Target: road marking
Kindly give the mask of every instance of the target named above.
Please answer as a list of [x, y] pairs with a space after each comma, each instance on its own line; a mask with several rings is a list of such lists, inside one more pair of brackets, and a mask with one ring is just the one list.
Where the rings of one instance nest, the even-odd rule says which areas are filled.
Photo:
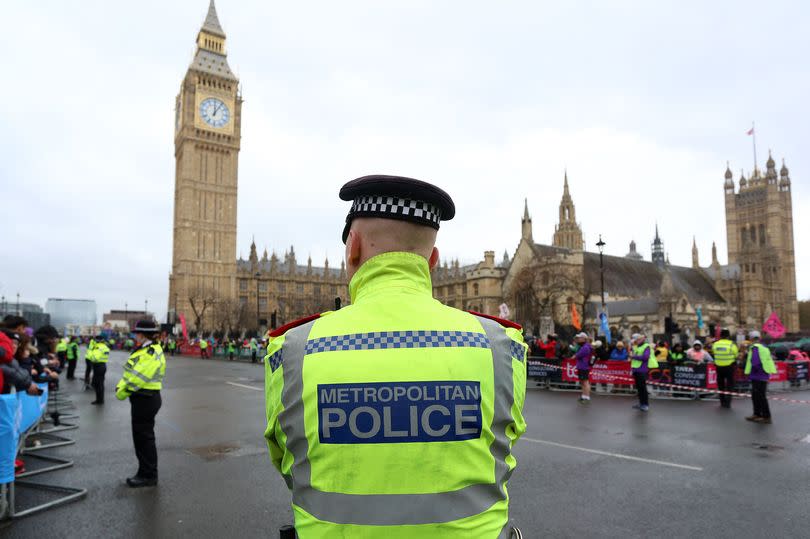
[[699, 467], [669, 462], [632, 456], [616, 453], [570, 445], [554, 442], [523, 437], [522, 439], [533, 443], [549, 445], [563, 448], [570, 449], [606, 456], [629, 460], [678, 468], [696, 471], [703, 471], [703, 468]]
[[252, 386], [237, 383], [233, 382], [224, 382], [227, 384], [251, 390], [258, 391], [263, 391], [263, 388], [260, 388]]

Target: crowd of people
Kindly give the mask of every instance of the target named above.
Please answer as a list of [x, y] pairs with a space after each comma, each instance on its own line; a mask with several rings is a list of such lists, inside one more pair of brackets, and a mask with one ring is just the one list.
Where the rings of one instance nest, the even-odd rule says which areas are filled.
[[219, 350], [228, 357], [229, 361], [233, 361], [242, 355], [250, 355], [252, 364], [263, 358], [267, 345], [268, 340], [266, 336], [264, 338], [250, 337], [241, 338], [229, 337], [217, 338], [213, 336], [193, 339], [190, 344], [199, 348], [199, 354], [202, 359], [210, 359], [212, 350]]
[[[572, 358], [576, 360], [577, 376], [581, 386], [580, 403], [589, 404], [591, 399], [590, 369], [597, 360], [629, 360], [632, 375], [639, 402], [633, 407], [643, 412], [649, 411], [649, 394], [647, 388], [649, 370], [659, 368], [659, 362], [675, 363], [691, 362], [697, 364], [714, 363], [717, 375], [717, 390], [721, 408], [730, 408], [735, 387], [735, 374], [738, 367], [742, 368], [751, 385], [753, 412], [746, 420], [769, 425], [772, 421], [767, 398], [767, 385], [771, 375], [777, 372], [771, 350], [761, 342], [761, 334], [757, 331], [750, 331], [740, 345], [732, 341], [729, 330], [723, 329], [717, 339], [709, 337], [694, 340], [686, 351], [680, 342], [671, 343], [661, 340], [656, 343], [648, 342], [646, 335], [638, 333], [632, 335], [628, 345], [619, 340], [606, 346], [601, 340], [592, 340], [589, 335], [583, 332], [578, 333], [570, 345], [560, 341], [556, 335], [548, 335], [545, 341], [527, 337], [532, 355], [547, 358]], [[810, 361], [806, 352], [795, 348], [788, 353], [787, 360]]]

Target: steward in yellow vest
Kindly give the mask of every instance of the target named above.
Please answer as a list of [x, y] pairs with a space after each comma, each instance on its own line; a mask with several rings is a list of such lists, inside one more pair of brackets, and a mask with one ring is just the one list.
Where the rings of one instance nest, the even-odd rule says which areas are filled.
[[162, 405], [161, 392], [163, 379], [165, 375], [166, 363], [164, 352], [160, 344], [154, 340], [159, 332], [159, 327], [152, 320], [142, 320], [137, 322], [134, 329], [136, 348], [129, 357], [124, 368], [123, 376], [116, 386], [116, 396], [120, 401], [129, 398], [131, 407], [132, 431], [134, 445], [139, 464], [137, 474], [126, 479], [127, 485], [133, 488], [157, 485], [158, 465], [154, 431], [155, 417]]
[[771, 374], [775, 374], [777, 370], [769, 349], [760, 343], [760, 333], [756, 331], [751, 331], [748, 338], [754, 342], [749, 346], [746, 359], [745, 372], [751, 382], [752, 400], [754, 411], [753, 415], [745, 418], [750, 421], [767, 424], [772, 423], [767, 397], [767, 385]]
[[430, 271], [439, 262], [438, 250], [434, 247], [439, 221], [453, 218], [454, 206], [448, 195], [430, 184], [400, 177], [372, 176], [349, 182], [341, 191], [341, 198], [354, 201], [344, 231], [351, 306], [304, 319], [273, 331], [265, 360], [267, 420], [266, 437], [272, 461], [290, 488], [297, 535], [301, 538], [490, 538], [509, 537], [507, 483], [517, 463], [511, 449], [526, 427], [522, 412], [525, 397], [527, 348], [517, 324], [447, 307], [433, 298]]

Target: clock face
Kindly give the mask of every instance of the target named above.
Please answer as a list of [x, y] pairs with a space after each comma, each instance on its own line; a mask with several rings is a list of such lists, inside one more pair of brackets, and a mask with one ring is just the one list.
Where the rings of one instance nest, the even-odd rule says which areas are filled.
[[205, 98], [200, 104], [199, 112], [202, 119], [211, 126], [216, 128], [220, 128], [226, 125], [230, 118], [230, 111], [224, 102], [216, 98]]

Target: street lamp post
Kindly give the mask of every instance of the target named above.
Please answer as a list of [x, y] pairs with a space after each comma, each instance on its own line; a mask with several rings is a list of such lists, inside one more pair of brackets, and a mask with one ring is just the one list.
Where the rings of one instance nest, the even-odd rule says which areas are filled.
[[600, 258], [600, 272], [601, 294], [601, 302], [602, 312], [605, 312], [606, 305], [605, 300], [604, 274], [603, 257], [603, 250], [606, 243], [602, 240], [601, 233], [599, 236], [599, 240], [596, 244], [599, 250]]
[[177, 324], [178, 317], [177, 306], [178, 299], [178, 295], [176, 292], [174, 295], [174, 310], [173, 325]]
[[259, 282], [260, 272], [255, 272], [256, 284], [256, 293], [257, 297], [256, 306], [256, 321], [257, 323], [256, 332], [258, 336], [260, 329], [260, 309], [259, 300], [260, 302], [259, 295]]

